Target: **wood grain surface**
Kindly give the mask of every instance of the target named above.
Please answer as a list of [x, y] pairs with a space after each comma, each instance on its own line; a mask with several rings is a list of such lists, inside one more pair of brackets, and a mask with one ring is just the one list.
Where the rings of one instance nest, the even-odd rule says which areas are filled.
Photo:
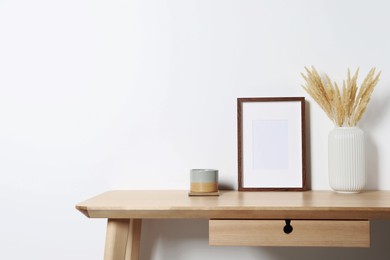
[[97, 196], [76, 205], [76, 208], [88, 217], [95, 218], [134, 218], [138, 219], [163, 218], [199, 218], [210, 219], [214, 218], [231, 219], [353, 219], [357, 220], [390, 219], [390, 191], [369, 191], [358, 194], [340, 194], [330, 191], [281, 192], [254, 192], [220, 191], [220, 196], [212, 197], [194, 197], [188, 196], [188, 191], [169, 190], [155, 191], [124, 191], [110, 191]]

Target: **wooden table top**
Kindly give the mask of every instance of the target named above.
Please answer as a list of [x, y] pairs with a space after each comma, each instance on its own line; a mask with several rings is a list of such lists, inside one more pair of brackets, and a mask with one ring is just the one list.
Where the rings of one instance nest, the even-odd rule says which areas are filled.
[[369, 191], [357, 194], [341, 194], [330, 191], [278, 192], [254, 192], [220, 191], [220, 196], [196, 197], [188, 197], [188, 191], [170, 190], [120, 190], [116, 191], [109, 191], [75, 205], [77, 209], [90, 218], [120, 218], [124, 219], [133, 218], [147, 219], [172, 218], [185, 219], [189, 218], [220, 219], [355, 219], [367, 220], [376, 219], [390, 219], [390, 191]]

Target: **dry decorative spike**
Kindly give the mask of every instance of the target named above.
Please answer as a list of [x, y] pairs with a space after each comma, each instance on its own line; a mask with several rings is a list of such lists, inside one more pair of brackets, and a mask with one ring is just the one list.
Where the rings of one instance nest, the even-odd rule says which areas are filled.
[[371, 69], [359, 88], [357, 85], [357, 81], [359, 70], [358, 68], [352, 78], [349, 69], [348, 70], [347, 80], [343, 82], [341, 90], [335, 81], [333, 84], [329, 76], [325, 74], [324, 79], [322, 79], [314, 67], [312, 66], [311, 70], [306, 67], [305, 66], [306, 74], [301, 74], [307, 84], [302, 86], [306, 91], [320, 106], [331, 120], [339, 127], [345, 126], [349, 127], [356, 126], [364, 113], [373, 91], [379, 80], [381, 72], [378, 72], [375, 76], [375, 68]]

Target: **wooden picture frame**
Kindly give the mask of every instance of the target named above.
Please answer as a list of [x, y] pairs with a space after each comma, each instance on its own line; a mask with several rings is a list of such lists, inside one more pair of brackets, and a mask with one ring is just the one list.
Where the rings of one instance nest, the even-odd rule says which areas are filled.
[[302, 191], [306, 189], [305, 144], [305, 97], [263, 97], [259, 98], [237, 98], [237, 105], [238, 147], [238, 191], [273, 191], [277, 190], [292, 191]]

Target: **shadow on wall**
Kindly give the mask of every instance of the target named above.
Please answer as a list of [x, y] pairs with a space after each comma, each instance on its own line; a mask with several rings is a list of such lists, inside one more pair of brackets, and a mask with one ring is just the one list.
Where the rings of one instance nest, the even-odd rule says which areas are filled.
[[[360, 128], [365, 131], [366, 157], [367, 188], [367, 189], [372, 190], [379, 189], [380, 178], [379, 171], [379, 164], [380, 156], [378, 153], [377, 143], [378, 137], [373, 136], [372, 132], [379, 128], [383, 127], [383, 122], [385, 117], [390, 114], [390, 93], [386, 93], [376, 97], [367, 105], [367, 110], [359, 123]], [[390, 90], [389, 86], [386, 88]]]
[[216, 259], [233, 260], [241, 259], [244, 260], [255, 260], [263, 259], [278, 260], [289, 259], [310, 260], [314, 259], [318, 260], [339, 259], [370, 260], [386, 260], [390, 259], [390, 255], [389, 246], [390, 222], [382, 221], [377, 221], [371, 222], [371, 248], [313, 248], [307, 247], [303, 248], [291, 247], [213, 247], [208, 245], [208, 220], [144, 220], [141, 242], [141, 253], [140, 260], [200, 260], [212, 260]]

